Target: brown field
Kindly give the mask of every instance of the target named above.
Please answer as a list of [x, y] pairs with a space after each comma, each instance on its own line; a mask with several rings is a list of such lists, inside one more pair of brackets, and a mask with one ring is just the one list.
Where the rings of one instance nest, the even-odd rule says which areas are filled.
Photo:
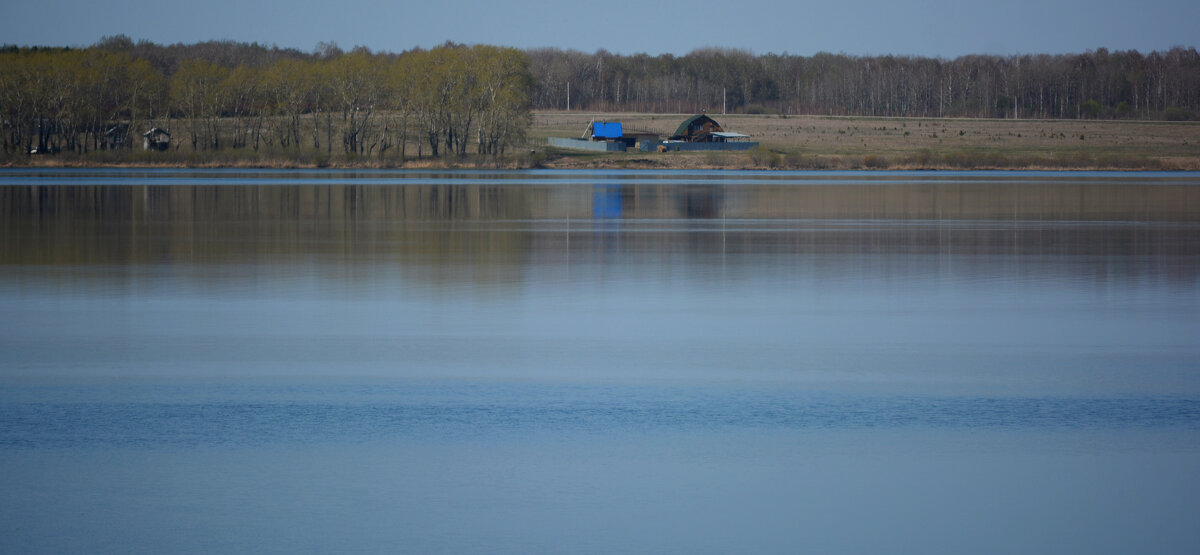
[[1200, 122], [898, 118], [710, 114], [728, 130], [749, 135], [762, 146], [749, 152], [601, 153], [548, 148], [547, 136], [579, 137], [592, 119], [622, 122], [629, 131], [651, 131], [665, 138], [690, 114], [664, 114], [535, 112], [527, 143], [512, 149], [503, 159], [487, 156], [415, 158], [416, 143], [409, 143], [408, 158], [402, 160], [394, 148], [384, 156], [355, 156], [313, 149], [228, 149], [195, 152], [181, 144], [167, 152], [119, 151], [94, 151], [81, 155], [26, 156], [9, 154], [0, 158], [0, 166], [243, 167], [303, 168], [307, 167], [382, 168], [438, 168], [471, 167], [771, 169], [897, 169], [1200, 170]]
[[[550, 149], [543, 164], [548, 167], [623, 167], [857, 169], [1078, 169], [1200, 170], [1200, 122], [1158, 122], [1154, 121], [895, 118], [709, 114], [727, 130], [747, 134], [763, 148], [755, 153], [580, 153]], [[547, 136], [580, 136], [592, 119], [622, 122], [627, 129], [657, 132], [665, 138], [687, 115], [536, 112], [530, 142], [544, 146]]]

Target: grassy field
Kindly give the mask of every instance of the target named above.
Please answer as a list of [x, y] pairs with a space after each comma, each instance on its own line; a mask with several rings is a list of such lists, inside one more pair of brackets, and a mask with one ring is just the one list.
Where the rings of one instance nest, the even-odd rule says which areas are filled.
[[[749, 135], [763, 147], [750, 153], [629, 153], [597, 154], [548, 149], [543, 165], [550, 167], [693, 167], [833, 169], [1096, 169], [1200, 170], [1200, 123], [1096, 120], [1023, 120], [847, 117], [709, 114], [727, 130]], [[535, 115], [531, 142], [542, 145], [549, 136], [579, 137], [592, 119], [622, 122], [626, 129], [652, 131], [666, 137], [689, 115], [542, 112]]]
[[833, 169], [1026, 169], [1200, 170], [1200, 122], [1117, 121], [1107, 120], [1021, 120], [741, 115], [712, 115], [726, 130], [747, 134], [761, 146], [748, 152], [601, 153], [548, 148], [547, 137], [580, 137], [592, 120], [621, 121], [628, 131], [651, 131], [666, 139], [689, 114], [634, 114], [567, 112], [535, 112], [527, 143], [514, 148], [503, 158], [484, 156], [416, 158], [415, 132], [405, 160], [394, 147], [384, 155], [358, 156], [311, 148], [224, 149], [212, 151], [192, 151], [182, 139], [169, 152], [146, 152], [138, 149], [43, 156], [0, 155], [0, 166], [103, 166], [331, 168], [419, 168], [474, 167], [533, 168]]

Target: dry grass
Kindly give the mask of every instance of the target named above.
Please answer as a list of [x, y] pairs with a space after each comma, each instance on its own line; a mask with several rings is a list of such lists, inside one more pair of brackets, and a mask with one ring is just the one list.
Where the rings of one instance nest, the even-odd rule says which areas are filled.
[[[740, 153], [670, 153], [658, 166], [681, 167], [777, 167], [801, 169], [1159, 169], [1200, 170], [1200, 123], [1092, 120], [1022, 120], [741, 115], [711, 115], [728, 130], [747, 134], [781, 158], [776, 166], [768, 156]], [[530, 136], [542, 145], [548, 136], [579, 136], [594, 116], [597, 120], [620, 121], [629, 129], [654, 131], [666, 137], [688, 114], [598, 114], [545, 112], [536, 114]], [[610, 155], [566, 156], [546, 162], [556, 167], [594, 167], [646, 158], [647, 154], [616, 154]]]
[[0, 166], [90, 167], [107, 166], [317, 168], [526, 168], [769, 169], [1029, 169], [1200, 170], [1200, 122], [1164, 122], [1088, 120], [1022, 120], [739, 115], [713, 115], [727, 130], [748, 134], [762, 146], [750, 152], [597, 153], [546, 148], [547, 136], [577, 137], [583, 133], [591, 119], [623, 122], [628, 131], [652, 131], [666, 138], [690, 114], [631, 114], [535, 112], [528, 145], [500, 159], [483, 156], [399, 159], [394, 148], [385, 156], [360, 157], [311, 149], [231, 149], [197, 152], [184, 148], [161, 153], [132, 151], [30, 157], [19, 155], [0, 156]]

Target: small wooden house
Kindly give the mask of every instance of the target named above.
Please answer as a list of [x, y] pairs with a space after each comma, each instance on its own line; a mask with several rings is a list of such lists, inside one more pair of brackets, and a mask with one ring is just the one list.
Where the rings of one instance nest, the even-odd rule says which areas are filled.
[[108, 149], [118, 149], [125, 146], [129, 129], [129, 124], [118, 124], [106, 130], [102, 137], [101, 148]]
[[156, 127], [151, 129], [142, 136], [144, 137], [143, 146], [144, 150], [156, 150], [163, 151], [168, 149], [170, 144], [170, 134], [164, 130]]
[[690, 117], [682, 122], [668, 140], [662, 141], [655, 144], [645, 144], [639, 149], [647, 152], [655, 150], [659, 152], [686, 151], [725, 151], [748, 150], [755, 147], [759, 144], [748, 140], [749, 136], [744, 134], [725, 131], [720, 124], [705, 114], [701, 113]]
[[681, 123], [669, 140], [699, 143], [724, 142], [749, 138], [747, 135], [725, 131], [717, 122], [705, 114], [701, 113], [691, 117]]
[[714, 139], [713, 132], [724, 132], [723, 128], [715, 120], [702, 113], [691, 117], [682, 122], [670, 139], [674, 140], [690, 142], [713, 142]]

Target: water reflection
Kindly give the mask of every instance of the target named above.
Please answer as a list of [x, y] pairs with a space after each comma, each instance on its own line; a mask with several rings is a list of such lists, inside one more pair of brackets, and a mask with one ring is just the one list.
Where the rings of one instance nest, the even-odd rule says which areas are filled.
[[[874, 263], [920, 271], [988, 274], [999, 264], [1019, 273], [1096, 281], [1156, 279], [1178, 284], [1196, 284], [1200, 259], [1200, 177], [1195, 182], [1146, 185], [1140, 177], [1083, 179], [1070, 175], [996, 184], [988, 173], [978, 179], [845, 185], [823, 181], [801, 186], [768, 178], [726, 184], [719, 173], [704, 183], [655, 183], [642, 174], [635, 179], [607, 179], [584, 186], [545, 184], [543, 179], [493, 179], [493, 185], [467, 184], [333, 185], [260, 184], [252, 179], [241, 185], [144, 185], [137, 173], [126, 175], [127, 185], [73, 185], [18, 185], [0, 186], [0, 213], [3, 217], [0, 259], [9, 269], [23, 265], [96, 267], [147, 264], [254, 265], [304, 261], [370, 272], [373, 264], [402, 262], [434, 281], [519, 282], [525, 269], [539, 263], [614, 261], [658, 265], [672, 261], [706, 267], [746, 264], [791, 264], [799, 257], [830, 274], [852, 271], [857, 259], [841, 255], [872, 256]], [[220, 273], [191, 273], [195, 279], [220, 279]], [[933, 265], [915, 254], [943, 259]]]
[[1200, 176], [1188, 174], [818, 174], [729, 172], [373, 172], [0, 170], [0, 493], [0, 552], [228, 551], [231, 544], [259, 551], [378, 551], [381, 544], [427, 552], [632, 551], [694, 552], [887, 551], [900, 544], [927, 545], [930, 524], [952, 532], [940, 551], [967, 551], [985, 544], [1016, 552], [1195, 552], [1200, 424], [1200, 206]]
[[592, 214], [594, 219], [618, 219], [622, 217], [623, 213], [623, 208], [624, 196], [622, 188], [619, 184], [597, 184], [594, 189], [592, 202], [593, 208]]

